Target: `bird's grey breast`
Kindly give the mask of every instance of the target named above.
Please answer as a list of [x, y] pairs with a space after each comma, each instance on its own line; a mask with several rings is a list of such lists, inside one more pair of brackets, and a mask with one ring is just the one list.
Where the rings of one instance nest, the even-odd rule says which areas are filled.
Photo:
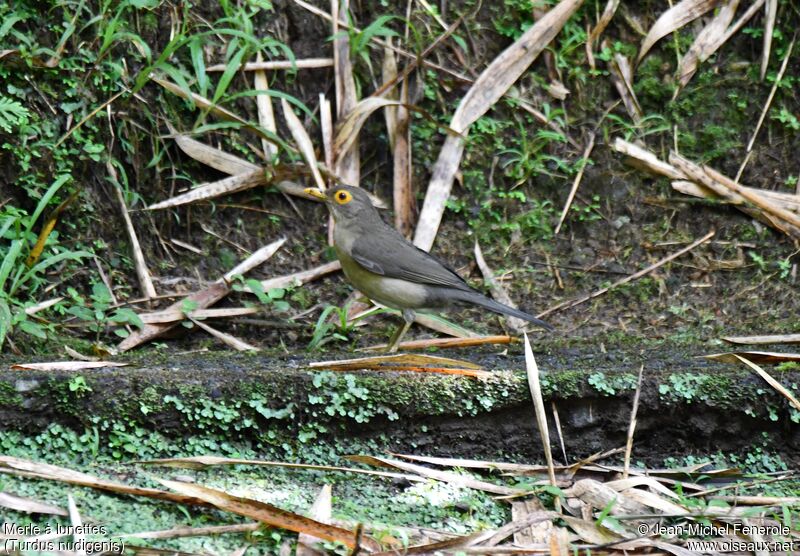
[[[359, 263], [352, 255], [354, 246], [358, 238], [358, 234], [337, 225], [334, 234], [334, 246], [346, 277], [351, 284], [369, 298], [376, 302], [389, 307], [401, 309], [409, 308], [414, 309], [427, 307], [428, 294], [427, 289], [424, 285], [400, 278], [389, 276], [374, 272], [364, 265]], [[363, 260], [365, 256], [360, 256], [358, 260]]]

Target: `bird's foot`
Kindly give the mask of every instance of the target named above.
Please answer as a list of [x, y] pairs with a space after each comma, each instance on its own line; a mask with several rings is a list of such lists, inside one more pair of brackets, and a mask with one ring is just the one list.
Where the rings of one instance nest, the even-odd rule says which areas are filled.
[[387, 349], [387, 353], [395, 353], [397, 352], [401, 341], [413, 322], [414, 318], [414, 313], [408, 309], [403, 312], [404, 319], [404, 323], [400, 326], [397, 329], [390, 340]]

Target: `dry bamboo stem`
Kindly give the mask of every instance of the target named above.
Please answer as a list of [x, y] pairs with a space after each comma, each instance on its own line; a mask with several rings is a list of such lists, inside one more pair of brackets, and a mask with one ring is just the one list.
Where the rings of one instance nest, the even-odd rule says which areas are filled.
[[[240, 67], [240, 71], [286, 70], [297, 69], [311, 69], [333, 67], [333, 58], [311, 58], [291, 61], [260, 61], [247, 63]], [[224, 71], [228, 67], [224, 64], [217, 64], [206, 68], [206, 72], [219, 72]]]
[[595, 133], [592, 133], [583, 154], [581, 167], [573, 182], [572, 186], [557, 226], [554, 233], [558, 234], [565, 219], [580, 184], [587, 164], [595, 143]]
[[[132, 255], [134, 260], [136, 274], [138, 279], [142, 295], [146, 298], [153, 298], [157, 296], [141, 247], [120, 188], [116, 186], [113, 187], [116, 194], [117, 199], [120, 205], [127, 233], [131, 242]], [[109, 169], [113, 168], [109, 164]]]

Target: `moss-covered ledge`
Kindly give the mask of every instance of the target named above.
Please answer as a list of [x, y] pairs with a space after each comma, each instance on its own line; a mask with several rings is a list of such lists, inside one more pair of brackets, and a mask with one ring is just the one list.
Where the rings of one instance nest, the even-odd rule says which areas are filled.
[[[223, 353], [179, 356], [158, 360], [141, 356], [130, 359], [131, 367], [65, 372], [11, 371], [6, 364], [0, 370], [0, 428], [35, 435], [56, 425], [115, 445], [122, 452], [132, 443], [158, 445], [197, 435], [295, 454], [309, 444], [344, 438], [375, 440], [388, 449], [446, 446], [450, 453], [473, 457], [515, 450], [536, 454], [530, 398], [521, 355], [497, 356], [485, 351], [468, 354], [493, 372], [492, 378], [481, 380], [449, 375], [366, 371], [343, 373], [308, 370], [308, 358]], [[651, 349], [647, 352], [619, 352], [604, 354], [572, 348], [538, 356], [545, 399], [555, 402], [568, 450], [579, 455], [624, 444], [638, 367], [645, 366], [636, 440], [658, 455], [694, 449], [735, 451], [755, 443], [765, 443], [792, 459], [800, 457], [800, 415], [758, 377], [744, 369], [695, 358], [689, 349]], [[776, 374], [787, 386], [797, 389], [800, 371], [789, 369]]]

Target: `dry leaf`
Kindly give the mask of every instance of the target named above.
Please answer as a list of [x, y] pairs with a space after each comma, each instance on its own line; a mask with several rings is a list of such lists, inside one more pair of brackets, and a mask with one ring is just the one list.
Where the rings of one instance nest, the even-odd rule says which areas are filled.
[[484, 532], [475, 540], [470, 544], [482, 547], [493, 547], [498, 545], [510, 536], [532, 525], [536, 525], [548, 522], [552, 524], [552, 520], [561, 516], [557, 513], [552, 511], [541, 511], [528, 514], [518, 520], [513, 520], [497, 530], [491, 530]]
[[775, 343], [779, 344], [786, 343], [800, 343], [800, 334], [789, 334], [787, 335], [766, 335], [731, 337], [723, 337], [722, 339], [727, 342], [737, 344], [771, 344]]
[[325, 97], [323, 93], [320, 93], [320, 128], [322, 137], [323, 149], [326, 167], [330, 169], [334, 168], [333, 135], [332, 112], [330, 101]]
[[646, 149], [617, 137], [612, 144], [612, 149], [629, 157], [626, 161], [630, 164], [659, 175], [663, 175], [672, 179], [679, 180], [687, 179], [685, 175], [673, 166], [661, 160], [653, 153]]
[[[529, 465], [494, 461], [424, 456], [394, 453], [390, 452], [392, 456], [440, 466], [503, 471], [512, 474], [520, 474], [524, 475], [534, 473], [547, 473], [547, 466], [539, 465]], [[568, 469], [565, 466], [558, 466], [557, 469], [561, 470]]]
[[592, 46], [604, 31], [614, 15], [621, 0], [608, 0], [602, 14], [594, 28], [592, 30], [587, 40], [588, 48], [592, 49]]
[[447, 358], [416, 354], [402, 354], [359, 358], [355, 359], [337, 360], [310, 363], [308, 367], [339, 371], [364, 370], [397, 371], [430, 372], [444, 374], [454, 374], [478, 378], [491, 378], [492, 373], [481, 370], [481, 367], [470, 362]]
[[[384, 47], [381, 76], [383, 83], [394, 82], [398, 75], [398, 71], [397, 62], [394, 51], [388, 47]], [[384, 117], [386, 122], [387, 134], [390, 144], [390, 148], [394, 151], [395, 145], [395, 139], [397, 123], [397, 107], [387, 107], [384, 111]], [[384, 93], [383, 97], [389, 100], [396, 101], [400, 101], [400, 95], [396, 87], [393, 87]], [[389, 41], [391, 45], [391, 37], [388, 37]]]
[[193, 457], [156, 459], [132, 462], [147, 465], [161, 465], [169, 467], [192, 469], [202, 469], [214, 466], [229, 465], [246, 465], [270, 467], [284, 467], [294, 469], [305, 469], [363, 474], [406, 480], [411, 482], [424, 480], [415, 475], [385, 472], [338, 466], [333, 466], [310, 464], [294, 463], [219, 457], [215, 456], [195, 456]]
[[[232, 176], [251, 173], [261, 169], [258, 165], [252, 163], [246, 160], [196, 140], [187, 135], [181, 134], [174, 135], [174, 140], [182, 151], [192, 158], [206, 165]], [[171, 132], [174, 134], [175, 130], [171, 128]]]
[[628, 489], [640, 486], [646, 486], [655, 491], [665, 496], [678, 500], [680, 499], [680, 497], [653, 477], [638, 476], [625, 479], [621, 479], [605, 482], [606, 485], [618, 491], [624, 491]]
[[57, 298], [50, 299], [25, 308], [25, 315], [31, 316], [46, 309], [55, 305], [64, 299], [63, 297], [55, 297]]
[[[760, 367], [751, 361], [749, 357], [745, 358], [737, 354], [733, 354], [737, 359], [746, 364], [758, 374], [771, 386], [788, 400], [798, 410], [800, 410], [800, 401], [785, 387]], [[800, 356], [796, 356], [798, 357], [792, 361], [800, 361]]]
[[[492, 107], [531, 64], [542, 50], [548, 45], [575, 11], [582, 4], [582, 0], [562, 0], [532, 26], [516, 41], [499, 55], [482, 73], [461, 101], [449, 125], [456, 133], [465, 134], [472, 124]], [[452, 185], [454, 177], [459, 167], [464, 147], [464, 136], [448, 134], [433, 170], [414, 238], [415, 245], [428, 252], [433, 244]]]
[[458, 549], [469, 545], [482, 535], [481, 531], [472, 534], [420, 545], [415, 545], [376, 553], [372, 556], [391, 556], [419, 554], [421, 555], [436, 554], [448, 554], [453, 553], [458, 554], [462, 552], [460, 549], [453, 552], [447, 549]]
[[630, 488], [621, 492], [628, 499], [637, 502], [671, 516], [690, 515], [692, 512], [682, 506], [670, 501], [666, 500], [651, 492], [646, 491], [634, 488]]
[[273, 140], [265, 132], [239, 116], [230, 111], [215, 104], [208, 99], [198, 94], [185, 91], [175, 84], [165, 79], [151, 75], [150, 79], [174, 94], [182, 98], [193, 101], [198, 107], [208, 110], [221, 119], [234, 122], [252, 131], [261, 137], [270, 141]]
[[[67, 494], [68, 500], [68, 509], [72, 531], [72, 538], [74, 543], [79, 546], [83, 546], [85, 542], [85, 534], [82, 529], [83, 521], [73, 497], [71, 493]], [[76, 556], [86, 556], [86, 551], [82, 549], [75, 551]]]
[[82, 354], [69, 346], [65, 345], [64, 349], [67, 355], [74, 359], [81, 361], [100, 361], [100, 357], [94, 356], [87, 356]]
[[772, 226], [794, 237], [800, 237], [800, 216], [779, 206], [766, 197], [762, 197], [752, 190], [745, 189], [733, 180], [706, 166], [701, 167], [671, 151], [669, 159], [672, 164], [694, 181], [712, 190], [719, 195], [728, 198], [733, 202], [740, 203], [748, 202], [756, 208]]
[[147, 210], [156, 210], [174, 207], [189, 203], [205, 200], [257, 187], [268, 183], [267, 175], [261, 168], [254, 171], [225, 178], [221, 180], [200, 185], [185, 193], [147, 207]]
[[143, 539], [167, 539], [197, 536], [204, 536], [220, 534], [253, 532], [264, 526], [260, 523], [256, 522], [239, 524], [201, 527], [193, 527], [179, 526], [168, 530], [150, 531], [120, 535], [121, 537]]
[[[257, 111], [260, 126], [273, 134], [277, 135], [277, 128], [274, 115], [271, 97], [266, 94], [258, 94], [256, 98]], [[269, 88], [267, 77], [264, 70], [255, 70], [254, 77], [254, 87], [256, 91], [268, 92]], [[262, 138], [262, 146], [263, 152], [267, 160], [272, 160], [278, 151], [277, 146], [273, 143]], [[260, 50], [257, 54], [257, 63], [264, 62]]]
[[194, 497], [175, 494], [154, 489], [131, 486], [102, 479], [66, 468], [9, 456], [0, 456], [0, 472], [31, 478], [50, 480], [112, 492], [119, 494], [125, 494], [169, 501], [183, 504], [200, 505], [207, 505], [204, 501]]
[[762, 82], [765, 77], [769, 62], [774, 28], [777, 12], [778, 0], [767, 0], [766, 5], [766, 9], [763, 38], [762, 59], [760, 73], [760, 78]]
[[238, 275], [243, 275], [270, 259], [286, 241], [286, 238], [284, 237], [260, 248], [224, 275], [221, 281], [230, 282]]
[[259, 348], [243, 341], [229, 334], [220, 331], [200, 321], [195, 320], [194, 318], [188, 317], [191, 322], [200, 328], [221, 341], [230, 347], [238, 351], [259, 351]]
[[149, 270], [135, 229], [122, 193], [121, 185], [118, 181], [116, 171], [110, 160], [107, 164], [107, 169], [114, 185], [113, 187], [123, 218], [127, 235], [130, 242], [135, 269], [141, 292], [144, 298], [151, 298], [156, 297], [157, 293], [153, 284]]
[[238, 307], [234, 308], [205, 309], [186, 312], [176, 309], [167, 310], [150, 313], [138, 314], [139, 318], [146, 324], [161, 324], [185, 320], [188, 318], [198, 319], [221, 318], [228, 318], [256, 314], [262, 310], [257, 307]]
[[471, 477], [450, 472], [433, 469], [418, 465], [382, 457], [358, 455], [354, 456], [346, 456], [349, 460], [368, 465], [395, 468], [454, 485], [501, 495], [519, 495], [527, 492], [523, 490], [486, 482]]
[[596, 545], [602, 545], [619, 541], [622, 537], [609, 529], [598, 525], [595, 521], [591, 521], [577, 518], [570, 516], [564, 515], [560, 517], [584, 542]]
[[592, 479], [582, 479], [575, 482], [573, 486], [563, 492], [566, 496], [578, 498], [596, 510], [603, 510], [609, 506], [611, 515], [622, 515], [626, 514], [643, 515], [652, 513], [647, 506], [620, 493], [600, 482]]
[[459, 338], [479, 338], [480, 334], [448, 320], [438, 315], [430, 314], [417, 313], [414, 322], [438, 332]]
[[[505, 335], [497, 335], [493, 336], [484, 336], [464, 338], [437, 338], [417, 340], [401, 342], [398, 347], [402, 350], [416, 350], [427, 349], [432, 347], [441, 348], [459, 348], [490, 344], [508, 344], [514, 342], [515, 338]], [[358, 351], [377, 351], [388, 348], [387, 343], [359, 349]]]
[[[358, 99], [350, 53], [349, 34], [339, 32], [340, 13], [344, 15], [346, 20], [349, 9], [349, 0], [331, 0], [332, 29], [334, 57], [334, 75], [337, 113], [337, 121], [343, 121], [355, 109]], [[334, 148], [334, 172], [345, 183], [352, 186], [358, 186], [360, 182], [360, 155], [356, 136], [352, 148], [346, 153], [337, 154]]]
[[696, 71], [699, 65], [709, 58], [726, 40], [726, 32], [734, 18], [740, 0], [730, 0], [722, 6], [709, 24], [698, 34], [693, 43], [681, 60], [677, 71], [679, 84], [672, 98], [676, 98], [681, 88], [685, 87]]
[[[526, 545], [546, 542], [554, 527], [552, 520], [545, 520], [538, 523], [529, 525], [521, 529], [513, 534], [514, 543], [518, 545]], [[534, 497], [522, 501], [518, 500], [511, 501], [511, 516], [512, 522], [521, 522], [532, 514], [539, 514], [545, 511], [544, 506], [538, 498]]]
[[17, 496], [8, 492], [0, 492], [0, 507], [6, 508], [14, 511], [35, 514], [41, 514], [67, 516], [68, 512], [62, 508], [40, 501], [25, 497]]
[[[214, 304], [225, 297], [232, 290], [226, 279], [222, 278], [210, 286], [170, 305], [166, 310], [183, 310], [187, 300], [194, 305], [196, 309], [204, 309]], [[144, 329], [135, 331], [118, 345], [119, 351], [125, 351], [149, 341], [151, 341], [177, 326], [176, 322], [166, 324], [145, 324]], [[245, 274], [256, 265], [260, 264], [273, 255], [286, 242], [285, 238], [276, 241], [260, 249], [252, 256], [232, 270], [228, 275], [232, 273], [239, 274]]]
[[129, 363], [106, 361], [62, 361], [58, 362], [26, 363], [11, 364], [10, 369], [15, 370], [62, 371], [73, 371], [111, 367], [119, 367], [128, 366]]
[[[271, 526], [302, 533], [306, 533], [325, 540], [341, 542], [351, 548], [356, 546], [356, 532], [320, 522], [260, 501], [232, 495], [223, 491], [198, 485], [160, 479], [155, 479], [162, 484], [185, 496], [200, 499], [224, 511], [254, 519]], [[362, 542], [367, 540], [367, 544], [378, 545], [363, 537]]]
[[[403, 105], [396, 108], [396, 115], [392, 138], [393, 148], [393, 197], [395, 216], [395, 227], [405, 237], [410, 237], [413, 230], [416, 210], [416, 202], [412, 185], [412, 158], [411, 151], [412, 147], [410, 121], [410, 113], [407, 106]], [[402, 102], [407, 105], [409, 101], [408, 80], [404, 80], [401, 89], [400, 95]], [[393, 110], [388, 107], [387, 112]]]
[[360, 101], [356, 105], [337, 126], [337, 131], [334, 138], [333, 146], [334, 158], [340, 158], [348, 156], [352, 147], [357, 144], [357, 140], [361, 129], [369, 116], [375, 111], [381, 108], [401, 106], [399, 101], [378, 97], [369, 97]]
[[[326, 484], [322, 488], [318, 494], [310, 511], [309, 517], [322, 523], [330, 524], [332, 517], [332, 490], [330, 485]], [[297, 546], [295, 556], [324, 556], [327, 552], [318, 549], [313, 546], [319, 543], [323, 540], [305, 533], [300, 533], [297, 540]]]
[[[261, 286], [265, 291], [275, 288], [284, 288], [292, 286], [299, 286], [341, 269], [341, 263], [337, 260], [308, 270], [299, 272], [284, 276], [272, 278], [261, 281]], [[244, 288], [243, 291], [251, 292], [250, 288]]]
[[627, 58], [620, 53], [616, 53], [609, 63], [609, 67], [612, 80], [618, 92], [629, 115], [634, 123], [638, 125], [641, 121], [642, 117], [642, 110], [633, 88], [633, 71]]
[[[777, 191], [741, 186], [743, 189], [747, 189], [753, 194], [766, 198], [778, 206], [786, 210], [790, 210], [796, 212], [800, 212], [800, 196], [794, 194]], [[735, 202], [731, 197], [721, 197], [712, 190], [708, 188], [690, 181], [682, 180], [675, 180], [671, 182], [672, 188], [684, 194], [696, 197], [716, 199], [724, 202], [733, 203]]]
[[586, 167], [594, 147], [596, 135], [593, 131], [590, 136], [579, 163], [579, 170], [575, 177], [554, 233], [558, 234], [567, 215], [571, 206], [580, 184]]
[[553, 462], [550, 445], [550, 440], [547, 421], [539, 378], [539, 371], [526, 333], [524, 339], [526, 370], [527, 376], [535, 411], [536, 418], [546, 462], [548, 467], [548, 474], [551, 485], [555, 486], [556, 482]]
[[301, 122], [292, 109], [286, 99], [281, 98], [281, 104], [285, 120], [290, 131], [313, 176], [316, 186], [320, 189], [325, 190], [325, 183], [320, 173], [312, 142]]
[[642, 43], [636, 64], [639, 64], [655, 43], [665, 36], [671, 33], [704, 14], [713, 8], [717, 4], [719, 0], [683, 0], [662, 14], [649, 31]]

